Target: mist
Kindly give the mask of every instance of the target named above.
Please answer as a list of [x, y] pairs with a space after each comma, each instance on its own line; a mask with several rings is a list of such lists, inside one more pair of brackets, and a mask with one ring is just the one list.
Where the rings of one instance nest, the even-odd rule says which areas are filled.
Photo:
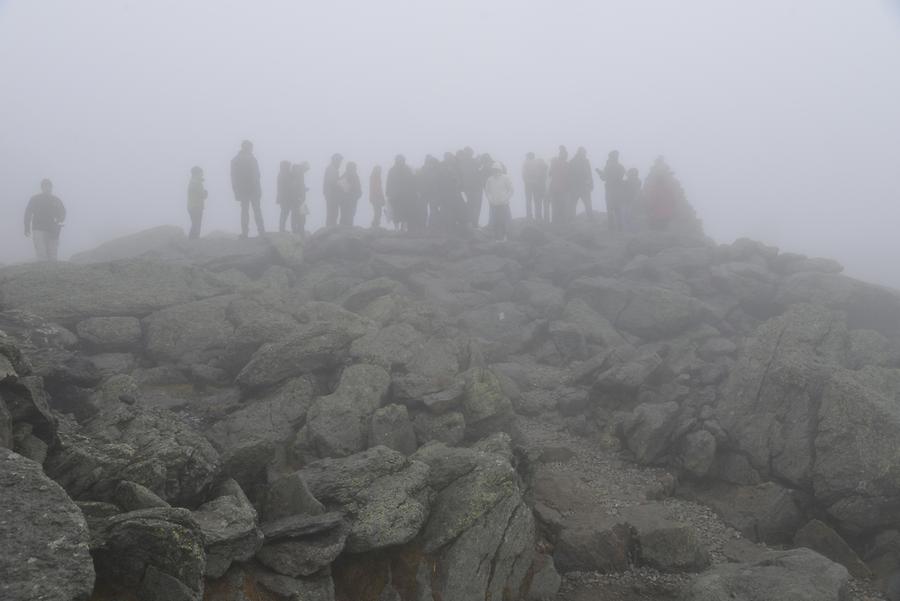
[[[745, 235], [793, 251], [837, 258], [852, 275], [900, 287], [900, 275], [890, 260], [900, 249], [895, 225], [900, 219], [900, 4], [883, 0], [817, 0], [740, 2], [643, 0], [425, 3], [412, 1], [304, 3], [281, 0], [241, 1], [0, 0], [0, 199], [6, 216], [0, 225], [0, 264], [31, 260], [31, 242], [22, 234], [22, 212], [43, 177], [50, 177], [69, 212], [60, 249], [64, 258], [110, 238], [165, 223], [186, 226], [185, 191], [192, 165], [204, 167], [209, 195], [204, 230], [239, 231], [239, 209], [229, 188], [228, 165], [243, 139], [253, 140], [262, 171], [264, 212], [270, 229], [276, 223], [275, 184], [279, 160], [310, 161], [310, 228], [323, 223], [322, 172], [334, 151], [358, 163], [364, 181], [375, 163], [387, 167], [398, 152], [418, 167], [424, 156], [469, 146], [507, 163], [515, 177], [514, 217], [525, 215], [518, 167], [528, 150], [549, 158], [559, 144], [585, 147], [598, 167], [610, 149], [620, 149], [624, 165], [645, 171], [656, 156], [663, 154], [679, 176], [709, 235], [725, 243]], [[371, 215], [364, 195], [357, 223], [367, 225]]]

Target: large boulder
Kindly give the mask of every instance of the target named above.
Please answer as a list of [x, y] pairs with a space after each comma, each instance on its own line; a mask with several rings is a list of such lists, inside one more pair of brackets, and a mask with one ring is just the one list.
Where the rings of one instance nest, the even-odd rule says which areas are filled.
[[97, 350], [104, 351], [129, 350], [135, 350], [140, 344], [143, 334], [140, 322], [136, 317], [92, 317], [81, 321], [76, 326], [76, 332], [83, 343]]
[[409, 459], [400, 453], [383, 447], [375, 447], [361, 453], [338, 459], [324, 459], [313, 463], [300, 470], [301, 477], [307, 484], [311, 493], [330, 510], [342, 511], [346, 514], [350, 527], [346, 550], [356, 553], [402, 544], [415, 537], [426, 521], [431, 500], [431, 492], [427, 485], [428, 465]]
[[257, 513], [239, 485], [233, 480], [227, 480], [219, 488], [217, 497], [201, 506], [192, 513], [195, 520], [200, 527], [205, 543], [206, 558], [205, 575], [212, 578], [218, 578], [225, 574], [233, 561], [246, 561], [253, 557], [262, 544], [263, 536], [257, 525]]
[[94, 585], [94, 568], [88, 547], [89, 537], [86, 523], [81, 511], [66, 494], [64, 490], [45, 475], [40, 465], [9, 450], [0, 449], [0, 537], [4, 542], [0, 549], [0, 598], [12, 600], [39, 599], [49, 601], [87, 601], [91, 596]]
[[160, 254], [171, 253], [173, 248], [188, 240], [182, 228], [171, 225], [162, 225], [108, 241], [93, 249], [75, 254], [70, 258], [73, 263], [100, 263], [134, 258], [153, 253]]
[[226, 295], [194, 302], [182, 304], [164, 309], [150, 315], [143, 320], [146, 350], [149, 356], [158, 361], [190, 364], [204, 362], [210, 358], [210, 354], [225, 347], [234, 332], [234, 328], [228, 320], [226, 311], [235, 297], [230, 295]]

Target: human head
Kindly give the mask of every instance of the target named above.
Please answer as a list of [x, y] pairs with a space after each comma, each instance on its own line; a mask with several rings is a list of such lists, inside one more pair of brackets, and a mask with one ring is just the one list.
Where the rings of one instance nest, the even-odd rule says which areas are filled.
[[348, 172], [355, 173], [357, 170], [357, 164], [354, 162], [348, 162], [346, 166], [346, 171]]
[[468, 146], [463, 149], [463, 151], [466, 157], [471, 158], [472, 158], [476, 155], [475, 154], [474, 150], [470, 147]]
[[332, 156], [331, 160], [331, 164], [335, 166], [339, 166], [343, 160], [343, 158], [341, 154], [340, 153], [336, 153]]
[[379, 165], [375, 165], [373, 168], [373, 173], [380, 174], [382, 170], [381, 166]]
[[639, 176], [639, 170], [636, 168], [631, 168], [627, 170], [627, 175], [629, 179], [637, 179]]
[[310, 168], [310, 166], [308, 162], [305, 161], [298, 164], [296, 164], [292, 167], [292, 171], [293, 170], [303, 173], [307, 172]]
[[560, 144], [559, 149], [559, 157], [564, 160], [568, 158], [568, 152], [565, 146]]
[[401, 166], [405, 165], [406, 161], [404, 156], [399, 154], [395, 156], [395, 164], [399, 166]]
[[291, 165], [290, 161], [284, 160], [280, 162], [280, 167], [281, 171], [287, 171], [291, 169]]
[[530, 152], [526, 154], [526, 158], [527, 160], [531, 160], [535, 159], [535, 153], [531, 152]]
[[608, 156], [609, 160], [614, 161], [618, 161], [619, 157], [619, 152], [618, 150], [614, 150], [610, 152]]
[[253, 144], [252, 142], [248, 140], [244, 140], [241, 144], [241, 151], [246, 152], [252, 152], [253, 150]]
[[42, 192], [47, 193], [52, 193], [53, 185], [51, 180], [45, 178], [42, 180], [40, 185]]
[[579, 147], [576, 152], [576, 156], [581, 157], [585, 157], [587, 153], [586, 154], [586, 149], [583, 147]]
[[497, 174], [503, 173], [504, 169], [501, 163], [495, 161], [491, 167], [491, 169], [492, 173]]
[[202, 168], [198, 166], [194, 166], [193, 168], [192, 166], [191, 173], [192, 177], [196, 178], [200, 178], [203, 176], [203, 172]]

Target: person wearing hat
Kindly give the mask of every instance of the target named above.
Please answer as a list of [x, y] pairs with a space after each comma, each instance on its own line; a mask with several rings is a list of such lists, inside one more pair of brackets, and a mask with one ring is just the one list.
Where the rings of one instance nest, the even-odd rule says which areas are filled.
[[490, 223], [497, 240], [506, 241], [508, 234], [508, 226], [511, 219], [510, 202], [514, 191], [511, 179], [506, 173], [502, 164], [495, 162], [492, 167], [491, 174], [486, 183], [484, 190], [490, 206]]
[[239, 153], [231, 160], [231, 180], [236, 202], [240, 202], [242, 211], [241, 216], [242, 238], [248, 238], [249, 222], [249, 212], [251, 205], [253, 210], [255, 222], [259, 236], [266, 234], [260, 204], [262, 194], [261, 190], [259, 166], [257, 160], [253, 154], [253, 143], [245, 140], [242, 144]]
[[326, 203], [326, 226], [333, 226], [337, 225], [342, 197], [342, 193], [340, 183], [340, 168], [343, 158], [341, 154], [337, 153], [332, 156], [329, 166], [325, 170], [323, 185], [323, 193]]
[[38, 261], [57, 261], [60, 231], [66, 216], [66, 210], [60, 199], [52, 194], [53, 184], [48, 178], [41, 181], [41, 193], [32, 197], [27, 204], [24, 221], [24, 233], [26, 237], [32, 237], [36, 255]]
[[208, 194], [204, 186], [204, 176], [202, 168], [196, 166], [191, 169], [191, 178], [189, 182], [187, 193], [187, 208], [191, 222], [191, 226], [189, 234], [189, 239], [197, 239], [200, 235], [203, 215]]

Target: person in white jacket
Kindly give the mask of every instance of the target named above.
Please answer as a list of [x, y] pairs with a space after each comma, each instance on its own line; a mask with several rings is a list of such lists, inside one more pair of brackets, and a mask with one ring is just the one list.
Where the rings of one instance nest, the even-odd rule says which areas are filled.
[[488, 200], [490, 209], [490, 224], [493, 230], [495, 238], [502, 241], [507, 239], [508, 233], [508, 225], [511, 220], [510, 201], [514, 192], [512, 181], [500, 163], [494, 163], [491, 174], [485, 184], [485, 194]]

